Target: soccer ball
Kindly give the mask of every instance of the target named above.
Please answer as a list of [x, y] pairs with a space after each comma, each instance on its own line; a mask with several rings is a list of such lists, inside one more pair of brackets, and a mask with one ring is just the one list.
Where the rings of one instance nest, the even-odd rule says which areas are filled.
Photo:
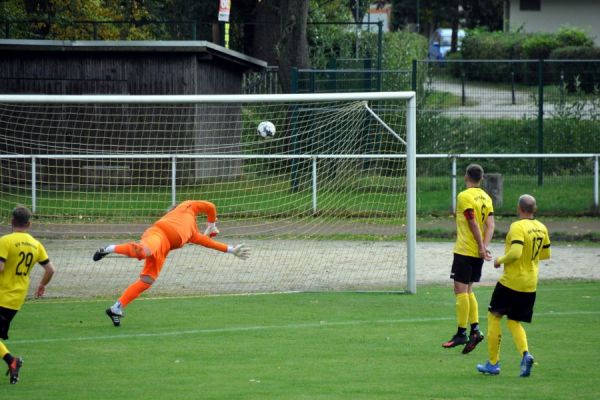
[[262, 137], [263, 138], [273, 137], [276, 133], [276, 129], [273, 123], [269, 121], [264, 121], [258, 124], [257, 131], [258, 135]]

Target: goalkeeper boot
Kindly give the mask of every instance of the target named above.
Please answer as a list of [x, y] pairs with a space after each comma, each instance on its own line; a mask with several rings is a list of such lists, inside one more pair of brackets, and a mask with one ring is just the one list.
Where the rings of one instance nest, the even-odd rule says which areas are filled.
[[525, 351], [522, 358], [520, 365], [520, 376], [523, 377], [528, 377], [530, 376], [532, 367], [534, 363], [534, 359], [533, 357], [529, 352]]
[[479, 330], [475, 330], [470, 333], [469, 338], [467, 343], [463, 349], [462, 354], [467, 354], [474, 350], [479, 343], [484, 340], [484, 336]]
[[123, 316], [125, 315], [121, 312], [114, 312], [112, 308], [108, 308], [105, 312], [112, 322], [115, 327], [119, 327], [121, 322], [121, 318], [125, 317]]
[[20, 369], [21, 369], [23, 363], [23, 359], [20, 357], [16, 357], [18, 358], [14, 358], [8, 369], [6, 373], [9, 377], [9, 380], [10, 384], [15, 384], [18, 382], [19, 378]]
[[450, 340], [442, 344], [442, 347], [447, 348], [452, 348], [461, 345], [465, 345], [468, 341], [467, 335], [465, 334], [455, 334]]
[[93, 256], [93, 261], [98, 261], [105, 257], [105, 256], [109, 254], [110, 253], [106, 251], [105, 248], [101, 248], [95, 252]]
[[496, 375], [500, 374], [500, 364], [499, 360], [496, 364], [491, 364], [490, 361], [487, 361], [486, 364], [478, 364], [476, 368], [480, 372], [485, 374]]

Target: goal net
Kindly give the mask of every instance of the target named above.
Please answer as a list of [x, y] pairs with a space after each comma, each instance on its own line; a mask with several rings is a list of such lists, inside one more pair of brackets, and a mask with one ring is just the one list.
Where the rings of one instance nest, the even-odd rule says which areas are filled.
[[[73, 297], [108, 296], [118, 294], [140, 274], [142, 262], [113, 254], [96, 263], [91, 256], [101, 246], [140, 240], [141, 233], [177, 202], [191, 199], [212, 201], [217, 207], [220, 233], [216, 240], [232, 245], [243, 243], [252, 250], [247, 261], [193, 244], [171, 252], [151, 293], [164, 295], [298, 291], [354, 290], [415, 291], [414, 259], [415, 237], [415, 125], [413, 92], [296, 95], [210, 96], [80, 96], [0, 95], [0, 166], [2, 235], [10, 231], [10, 212], [18, 203], [30, 207], [35, 215], [31, 232], [44, 244], [58, 272], [47, 290], [48, 296]], [[276, 127], [275, 135], [265, 138], [257, 133], [258, 124], [268, 120]], [[37, 282], [43, 269], [32, 269], [32, 282]], [[198, 224], [202, 232], [206, 219], [199, 215]]]

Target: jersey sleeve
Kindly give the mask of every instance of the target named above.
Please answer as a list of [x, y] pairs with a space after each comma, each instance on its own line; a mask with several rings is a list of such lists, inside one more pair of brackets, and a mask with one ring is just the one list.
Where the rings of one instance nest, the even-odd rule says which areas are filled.
[[45, 248], [40, 242], [39, 246], [38, 255], [38, 262], [42, 265], [44, 265], [48, 263], [49, 262], [49, 258]]
[[497, 260], [500, 264], [504, 264], [511, 263], [515, 261], [520, 258], [522, 254], [525, 237], [525, 233], [519, 224], [513, 223], [510, 227], [508, 234], [508, 237], [510, 237], [510, 241], [508, 251], [501, 257]]
[[545, 234], [544, 239], [542, 245], [542, 249], [540, 255], [540, 259], [542, 260], [549, 259], [551, 256], [551, 244], [549, 234], [546, 226], [545, 228]]
[[468, 209], [474, 210], [475, 208], [470, 196], [466, 193], [465, 192], [461, 192], [457, 197], [457, 206], [456, 213], [459, 214], [463, 214], [466, 210], [470, 210]]
[[191, 206], [193, 210], [196, 215], [201, 214], [206, 214], [207, 218], [207, 222], [212, 223], [216, 222], [217, 218], [217, 213], [216, 206], [212, 202], [206, 201], [192, 201]]
[[6, 260], [8, 256], [8, 244], [4, 237], [0, 237], [0, 259]]
[[225, 244], [214, 240], [208, 236], [200, 234], [196, 232], [191, 238], [189, 242], [195, 244], [199, 245], [219, 251], [223, 252], [227, 252], [228, 246]]

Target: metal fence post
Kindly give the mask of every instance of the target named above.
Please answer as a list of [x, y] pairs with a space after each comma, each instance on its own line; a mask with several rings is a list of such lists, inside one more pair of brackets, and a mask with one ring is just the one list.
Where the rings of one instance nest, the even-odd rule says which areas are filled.
[[461, 102], [462, 106], [465, 106], [466, 102], [465, 83], [465, 73], [463, 72], [461, 72]]
[[599, 166], [599, 156], [595, 156], [594, 159], [594, 207], [596, 212], [600, 211], [600, 201], [599, 196], [600, 198], [599, 177], [600, 173]]
[[511, 62], [511, 95], [512, 105], [515, 105], [516, 103], [515, 90], [515, 80], [514, 63]]
[[[543, 132], [544, 124], [543, 120], [544, 116], [544, 94], [543, 63], [543, 59], [538, 60], [538, 118], [537, 141], [537, 150], [540, 154], [544, 152], [543, 150], [544, 146], [543, 139], [544, 134]], [[543, 186], [543, 159], [538, 157], [537, 162], [538, 186]]]
[[37, 201], [36, 194], [37, 190], [36, 185], [37, 180], [36, 167], [36, 158], [34, 155], [31, 160], [31, 169], [32, 167], [31, 176], [31, 190], [32, 212], [35, 213], [37, 209]]
[[383, 42], [382, 44], [383, 36], [383, 21], [378, 21], [378, 43], [377, 66], [377, 91], [382, 91], [382, 56]]
[[171, 196], [172, 206], [176, 206], [176, 187], [177, 165], [177, 157], [173, 155], [172, 160], [171, 182]]
[[298, 93], [298, 76], [299, 72], [297, 67], [292, 67], [291, 82], [291, 92], [294, 94]]
[[313, 155], [312, 160], [312, 202], [313, 214], [317, 214], [317, 183], [318, 185], [317, 178], [317, 157]]
[[452, 206], [453, 214], [457, 213], [456, 212], [456, 206], [457, 186], [457, 177], [456, 173], [457, 169], [457, 159], [456, 157], [452, 157]]
[[412, 61], [412, 80], [411, 84], [412, 92], [413, 90], [416, 94], [417, 88], [417, 61], [418, 60], [414, 59]]

